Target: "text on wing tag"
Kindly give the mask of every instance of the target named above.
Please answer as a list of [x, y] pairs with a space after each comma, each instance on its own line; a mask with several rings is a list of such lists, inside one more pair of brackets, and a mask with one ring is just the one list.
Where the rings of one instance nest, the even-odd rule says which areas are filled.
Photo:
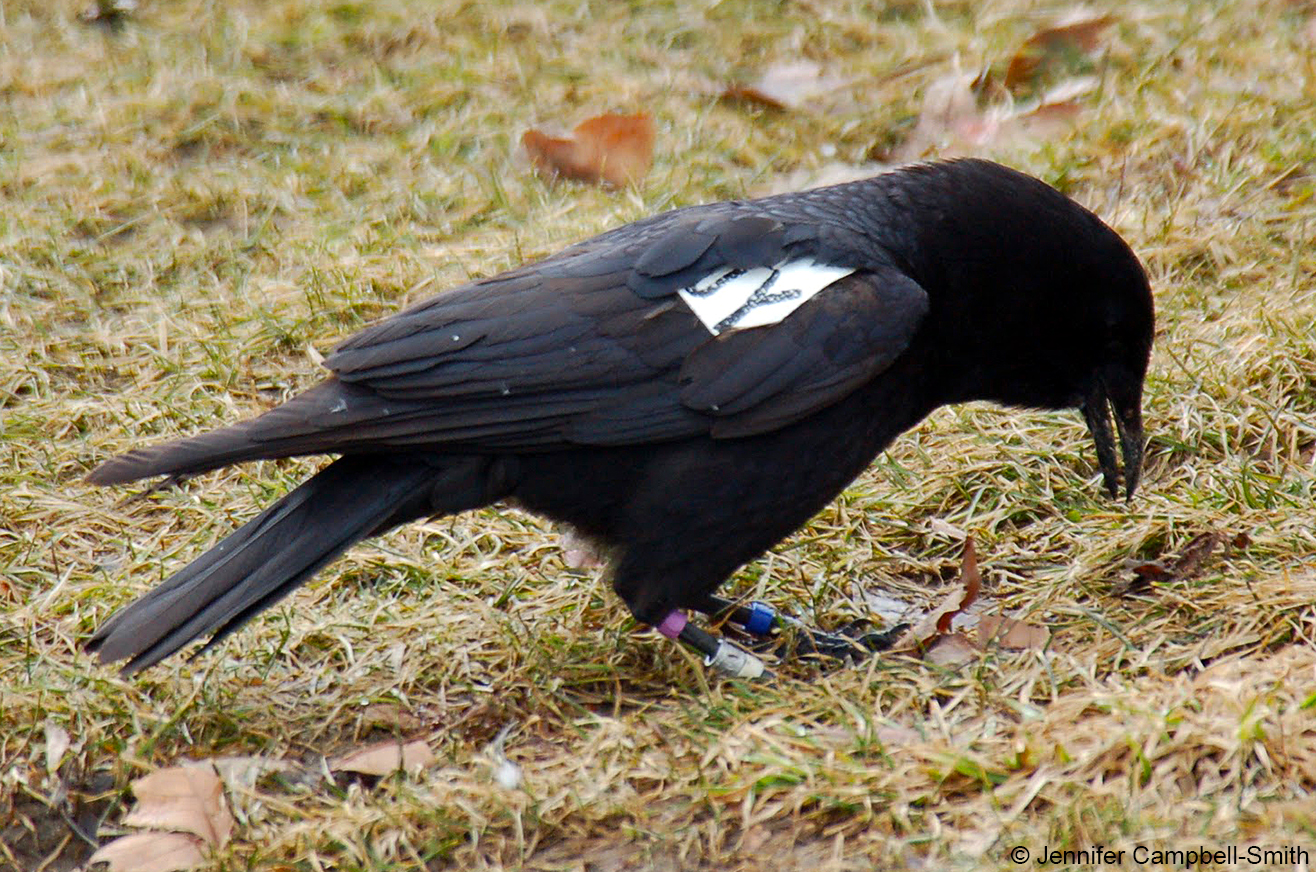
[[853, 268], [819, 264], [808, 258], [781, 262], [772, 267], [760, 267], [747, 270], [726, 268], [706, 276], [694, 285], [677, 292], [710, 332], [716, 335], [729, 330], [761, 326], [778, 323], [805, 302], [839, 279], [854, 272]]

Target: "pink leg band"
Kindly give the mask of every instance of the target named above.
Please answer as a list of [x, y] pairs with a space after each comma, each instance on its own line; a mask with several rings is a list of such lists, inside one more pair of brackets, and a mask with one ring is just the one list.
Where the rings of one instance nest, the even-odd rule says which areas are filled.
[[658, 632], [667, 638], [675, 640], [687, 624], [687, 616], [679, 610], [672, 610], [657, 628]]

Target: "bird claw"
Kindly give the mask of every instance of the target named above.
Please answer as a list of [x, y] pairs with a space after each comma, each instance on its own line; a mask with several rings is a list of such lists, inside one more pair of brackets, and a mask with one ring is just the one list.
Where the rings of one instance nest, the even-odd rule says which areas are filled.
[[903, 624], [881, 632], [863, 632], [868, 626], [867, 622], [855, 622], [836, 632], [829, 632], [798, 625], [788, 632], [765, 641], [767, 645], [775, 649], [780, 657], [827, 658], [850, 664], [862, 661], [874, 653], [889, 649], [908, 626]]

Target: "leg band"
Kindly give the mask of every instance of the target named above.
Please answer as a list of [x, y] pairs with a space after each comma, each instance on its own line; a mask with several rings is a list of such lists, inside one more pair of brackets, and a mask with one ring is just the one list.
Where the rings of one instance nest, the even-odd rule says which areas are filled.
[[658, 627], [656, 628], [661, 635], [674, 640], [678, 638], [681, 632], [685, 627], [688, 620], [686, 615], [681, 610], [673, 610], [666, 617]]
[[775, 610], [762, 602], [754, 601], [749, 604], [747, 617], [743, 624], [745, 631], [755, 635], [768, 635], [773, 626], [776, 615]]
[[751, 679], [760, 677], [765, 671], [763, 662], [755, 656], [722, 639], [713, 655], [706, 656], [705, 665], [731, 676], [740, 678]]

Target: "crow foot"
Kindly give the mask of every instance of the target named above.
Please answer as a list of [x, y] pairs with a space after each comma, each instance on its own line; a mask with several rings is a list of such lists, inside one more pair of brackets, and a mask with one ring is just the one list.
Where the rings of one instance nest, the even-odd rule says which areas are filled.
[[758, 640], [751, 647], [756, 651], [772, 651], [785, 658], [794, 656], [831, 658], [850, 663], [864, 659], [873, 653], [889, 649], [908, 626], [903, 624], [881, 632], [873, 632], [868, 621], [855, 621], [834, 633], [810, 627], [795, 619], [779, 614], [769, 606], [758, 601], [744, 605], [711, 595], [704, 598], [696, 608], [717, 620], [738, 625]]

